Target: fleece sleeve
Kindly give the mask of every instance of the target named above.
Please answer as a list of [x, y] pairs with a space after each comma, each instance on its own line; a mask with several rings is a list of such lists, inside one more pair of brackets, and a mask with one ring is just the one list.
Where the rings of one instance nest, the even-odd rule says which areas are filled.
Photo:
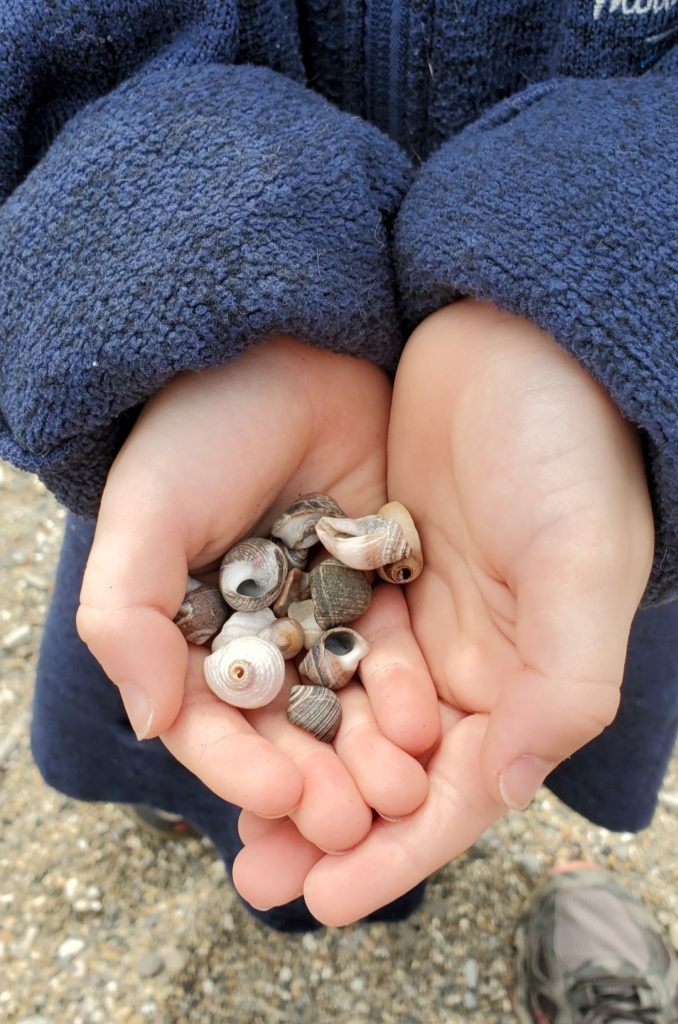
[[[108, 469], [141, 403], [179, 372], [221, 364], [253, 342], [282, 331], [317, 345], [359, 355], [392, 370], [402, 342], [396, 311], [387, 230], [409, 181], [410, 166], [396, 145], [361, 120], [345, 114], [285, 74], [267, 68], [200, 59], [208, 44], [192, 39], [176, 60], [170, 49], [137, 68], [101, 95], [73, 110], [24, 176], [10, 188], [0, 211], [0, 456], [40, 476], [62, 502], [79, 514], [95, 514]], [[0, 131], [11, 156], [2, 163], [9, 181], [34, 140], [21, 138], [19, 117], [12, 132]], [[66, 17], [78, 3], [52, 0]]]
[[678, 595], [678, 238], [678, 88], [676, 77], [659, 70], [640, 78], [591, 81], [564, 79], [534, 86], [498, 106], [446, 144], [422, 168], [402, 206], [396, 228], [397, 271], [410, 328], [435, 309], [466, 295], [488, 300], [539, 325], [566, 347], [609, 392], [624, 417], [639, 428], [656, 518], [656, 555], [645, 603], [658, 603]]

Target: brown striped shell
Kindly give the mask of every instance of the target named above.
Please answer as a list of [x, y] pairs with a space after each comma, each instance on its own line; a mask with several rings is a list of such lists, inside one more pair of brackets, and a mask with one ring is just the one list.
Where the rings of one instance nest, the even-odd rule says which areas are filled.
[[403, 584], [411, 582], [419, 576], [423, 568], [423, 556], [420, 538], [412, 517], [409, 512], [401, 503], [394, 501], [388, 503], [380, 508], [378, 514], [399, 524], [409, 548], [407, 553], [377, 569], [378, 575], [387, 582], [398, 584]]
[[196, 580], [189, 576], [184, 600], [173, 620], [187, 641], [194, 644], [206, 644], [219, 632], [227, 618], [228, 609], [218, 589]]
[[289, 721], [310, 733], [323, 742], [331, 742], [337, 734], [341, 720], [341, 704], [335, 692], [325, 687], [304, 685], [296, 685], [291, 688], [287, 712]]
[[323, 632], [313, 643], [310, 649], [298, 666], [299, 673], [313, 684], [337, 690], [347, 685], [353, 677], [360, 660], [368, 653], [369, 646], [366, 640], [354, 630], [341, 626]]
[[313, 493], [304, 496], [293, 503], [286, 511], [276, 518], [271, 528], [271, 536], [279, 540], [289, 548], [296, 550], [310, 548], [318, 542], [315, 530], [316, 523], [322, 517], [344, 517], [344, 512], [332, 498], [320, 493]]
[[282, 588], [272, 607], [274, 614], [280, 617], [286, 615], [290, 604], [308, 599], [310, 595], [310, 588], [309, 575], [296, 568], [288, 571]]
[[223, 597], [229, 606], [240, 611], [256, 611], [271, 605], [275, 601], [283, 586], [287, 572], [287, 563], [282, 551], [271, 541], [257, 536], [240, 541], [225, 554], [220, 567], [219, 584]]

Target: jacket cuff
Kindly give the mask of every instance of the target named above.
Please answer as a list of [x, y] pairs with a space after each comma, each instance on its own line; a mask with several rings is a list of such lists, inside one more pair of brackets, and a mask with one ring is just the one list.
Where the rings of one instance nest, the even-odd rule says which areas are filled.
[[409, 329], [430, 313], [464, 295], [484, 299], [534, 322], [570, 351], [609, 393], [623, 415], [640, 430], [656, 521], [656, 557], [644, 603], [658, 603], [678, 594], [678, 370], [675, 271], [678, 255], [678, 215], [674, 182], [678, 156], [675, 113], [678, 91], [675, 79], [654, 75], [636, 79], [591, 81], [562, 79], [534, 86], [498, 106], [443, 147], [425, 164], [403, 203], [396, 227], [396, 265]]
[[254, 342], [274, 333], [289, 333], [318, 346], [360, 355], [392, 371], [402, 343], [396, 312], [387, 230], [409, 181], [409, 164], [399, 148], [366, 123], [343, 113], [302, 86], [265, 68], [213, 65], [150, 72], [131, 79], [69, 120], [40, 162], [0, 209], [0, 320], [4, 342], [0, 348], [0, 455], [40, 476], [61, 501], [77, 514], [94, 515], [109, 466], [141, 403], [177, 373], [222, 364]]

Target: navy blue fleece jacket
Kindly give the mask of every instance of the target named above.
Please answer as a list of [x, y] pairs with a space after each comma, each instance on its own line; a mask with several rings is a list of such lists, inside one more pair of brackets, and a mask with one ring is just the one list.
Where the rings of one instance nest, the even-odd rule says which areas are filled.
[[84, 515], [94, 515], [109, 465], [143, 401], [179, 371], [219, 364], [270, 332], [288, 331], [315, 344], [362, 355], [393, 371], [406, 333], [425, 315], [462, 294], [486, 298], [541, 325], [582, 362], [641, 432], [657, 521], [657, 556], [646, 599], [654, 603], [676, 594], [678, 585], [678, 356], [675, 270], [678, 245], [676, 86], [678, 11], [676, 0], [411, 0], [2, 0], [0, 15], [0, 456], [37, 473], [67, 506]]

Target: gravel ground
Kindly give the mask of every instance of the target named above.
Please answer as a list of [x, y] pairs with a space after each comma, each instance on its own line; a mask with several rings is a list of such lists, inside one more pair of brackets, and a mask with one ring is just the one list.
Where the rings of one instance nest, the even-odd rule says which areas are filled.
[[240, 906], [208, 841], [161, 842], [137, 830], [115, 805], [79, 804], [47, 788], [32, 763], [27, 740], [35, 660], [63, 524], [63, 513], [40, 484], [6, 466], [0, 466], [0, 581], [0, 770], [2, 833], [0, 845], [0, 1019], [10, 1024], [176, 1024], [195, 1018], [203, 1024], [329, 1024], [459, 1024], [466, 1021], [511, 1024], [512, 934], [524, 903], [543, 872], [554, 863], [582, 857], [596, 859], [617, 871], [657, 914], [678, 947], [678, 897], [676, 853], [678, 802], [678, 758], [674, 760], [653, 825], [639, 836], [614, 834], [592, 826], [543, 790], [526, 813], [507, 816], [468, 853], [433, 877], [423, 908], [406, 923], [393, 926], [375, 924], [289, 937], [264, 930]]

